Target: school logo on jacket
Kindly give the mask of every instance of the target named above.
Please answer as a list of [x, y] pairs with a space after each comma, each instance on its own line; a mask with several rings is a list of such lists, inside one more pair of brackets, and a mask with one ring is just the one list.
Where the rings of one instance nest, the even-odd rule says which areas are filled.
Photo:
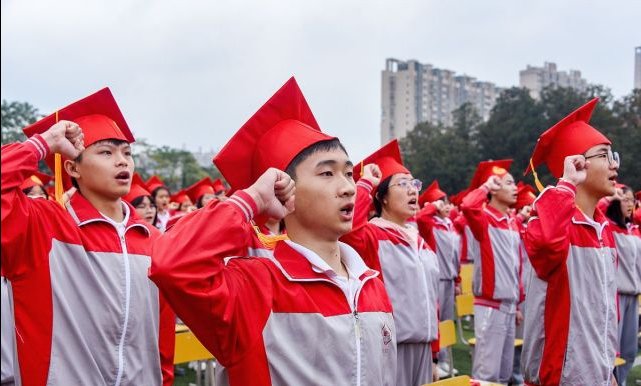
[[392, 334], [391, 329], [387, 326], [386, 322], [385, 324], [384, 322], [381, 330], [383, 346], [383, 352], [387, 352], [389, 349], [389, 345], [392, 340]]

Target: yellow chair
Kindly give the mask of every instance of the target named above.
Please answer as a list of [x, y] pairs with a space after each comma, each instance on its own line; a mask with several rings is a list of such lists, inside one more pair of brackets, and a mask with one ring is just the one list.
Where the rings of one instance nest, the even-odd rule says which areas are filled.
[[442, 380], [428, 384], [422, 385], [425, 386], [469, 386], [470, 384], [470, 377], [467, 375], [463, 375], [459, 376]]
[[472, 294], [472, 283], [474, 264], [463, 264], [460, 269], [461, 285], [461, 294]]
[[[470, 294], [462, 294], [457, 296], [456, 297], [456, 301], [457, 321], [459, 332], [461, 339], [462, 343], [472, 346], [476, 344], [476, 338], [471, 338], [466, 341], [463, 336], [462, 323], [461, 317], [466, 316], [474, 316], [474, 296]], [[523, 345], [523, 339], [515, 339], [514, 347], [519, 347]]]
[[191, 331], [187, 330], [187, 331], [176, 333], [175, 342], [175, 348], [174, 363], [176, 364], [194, 361], [209, 360], [214, 359], [213, 355], [204, 347]]
[[447, 320], [439, 322], [439, 343], [441, 349], [447, 349], [449, 369], [450, 369], [449, 377], [453, 377], [453, 369], [454, 367], [453, 362], [453, 358], [451, 346], [456, 345], [456, 332], [453, 320]]
[[626, 360], [620, 357], [616, 357], [614, 362], [614, 366], [616, 367], [624, 365], [626, 362]]

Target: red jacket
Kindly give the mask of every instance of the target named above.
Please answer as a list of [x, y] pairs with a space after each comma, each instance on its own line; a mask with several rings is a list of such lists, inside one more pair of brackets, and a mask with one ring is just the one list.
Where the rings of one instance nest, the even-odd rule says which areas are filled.
[[440, 280], [453, 280], [460, 283], [460, 264], [461, 236], [455, 228], [453, 222], [448, 218], [442, 219], [436, 215], [436, 207], [431, 204], [425, 207], [417, 214], [416, 219], [420, 235], [427, 241], [430, 246], [436, 253], [439, 262]]
[[352, 302], [327, 273], [314, 270], [309, 260], [287, 241], [279, 241], [271, 256], [256, 258], [247, 256], [248, 248], [255, 244], [256, 236], [250, 222], [257, 210], [255, 203], [244, 191], [238, 191], [226, 201], [214, 206], [206, 206], [186, 216], [171, 229], [160, 237], [154, 247], [150, 276], [173, 306], [177, 314], [225, 368], [230, 385], [362, 385], [393, 385], [395, 381], [396, 361], [396, 337], [390, 303], [383, 284], [378, 278], [379, 273], [366, 267], [356, 252], [347, 245], [339, 243], [344, 257], [348, 253], [358, 266], [359, 287]]
[[386, 227], [375, 225], [375, 218], [371, 222], [367, 222], [367, 213], [372, 201], [371, 192], [372, 186], [366, 179], [357, 182], [357, 194], [353, 230], [341, 239], [357, 250], [367, 265], [382, 272], [386, 288], [392, 302], [399, 343], [432, 343], [433, 352], [438, 352], [438, 286], [439, 274], [438, 261], [434, 252], [419, 234], [415, 245], [396, 230]]
[[159, 298], [159, 291], [147, 277], [152, 240], [159, 234], [156, 230], [133, 218], [134, 209], [124, 204], [130, 216], [125, 228], [118, 230], [109, 222], [78, 192], [67, 204], [66, 210], [54, 201], [28, 199], [19, 188], [22, 181], [36, 171], [38, 161], [47, 155], [48, 147], [39, 135], [24, 142], [3, 146], [1, 162], [2, 190], [2, 270], [12, 284], [20, 377], [23, 385], [126, 385], [130, 384], [171, 385], [173, 381], [174, 317], [168, 305]]
[[474, 240], [480, 251], [480, 257], [474, 259], [473, 289], [475, 297], [475, 304], [511, 311], [516, 310], [516, 305], [522, 297], [520, 280], [521, 262], [521, 238], [514, 218], [503, 214], [489, 205], [485, 205], [487, 198], [488, 190], [483, 186], [467, 194], [461, 206], [471, 230]]
[[525, 380], [530, 385], [610, 385], [617, 345], [616, 274], [616, 253], [613, 236], [607, 220], [600, 210], [596, 210], [593, 221], [589, 220], [575, 204], [575, 186], [562, 180], [557, 186], [546, 188], [535, 201], [533, 213], [526, 230], [525, 244], [534, 272], [528, 285], [528, 293], [525, 300], [524, 341], [522, 358]]

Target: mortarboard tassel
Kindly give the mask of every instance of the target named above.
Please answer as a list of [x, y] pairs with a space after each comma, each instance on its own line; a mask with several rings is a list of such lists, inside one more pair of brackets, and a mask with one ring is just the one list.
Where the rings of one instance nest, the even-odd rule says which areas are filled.
[[544, 190], [544, 187], [538, 177], [538, 175], [534, 167], [533, 162], [531, 157], [530, 159], [530, 165], [534, 178], [535, 185], [540, 193], [541, 192]]
[[[62, 159], [60, 153], [55, 153], [55, 163], [54, 170], [55, 186], [54, 191], [55, 199], [60, 205], [64, 206], [63, 197], [62, 199], [64, 193], [62, 177]], [[58, 123], [58, 111], [55, 111], [55, 122]]]
[[252, 225], [260, 241], [266, 248], [270, 249], [274, 249], [276, 245], [279, 241], [287, 240], [289, 239], [286, 234], [278, 235], [266, 235], [262, 233], [257, 225]]

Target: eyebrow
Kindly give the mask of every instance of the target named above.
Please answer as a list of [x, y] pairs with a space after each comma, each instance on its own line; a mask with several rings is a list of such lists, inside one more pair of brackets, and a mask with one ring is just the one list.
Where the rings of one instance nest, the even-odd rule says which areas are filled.
[[[334, 166], [340, 163], [338, 162], [340, 161], [329, 159], [331, 160], [323, 160], [318, 162], [316, 166], [316, 168], [323, 166]], [[345, 163], [345, 166], [348, 166], [353, 167], [353, 163], [349, 160], [348, 159]]]

